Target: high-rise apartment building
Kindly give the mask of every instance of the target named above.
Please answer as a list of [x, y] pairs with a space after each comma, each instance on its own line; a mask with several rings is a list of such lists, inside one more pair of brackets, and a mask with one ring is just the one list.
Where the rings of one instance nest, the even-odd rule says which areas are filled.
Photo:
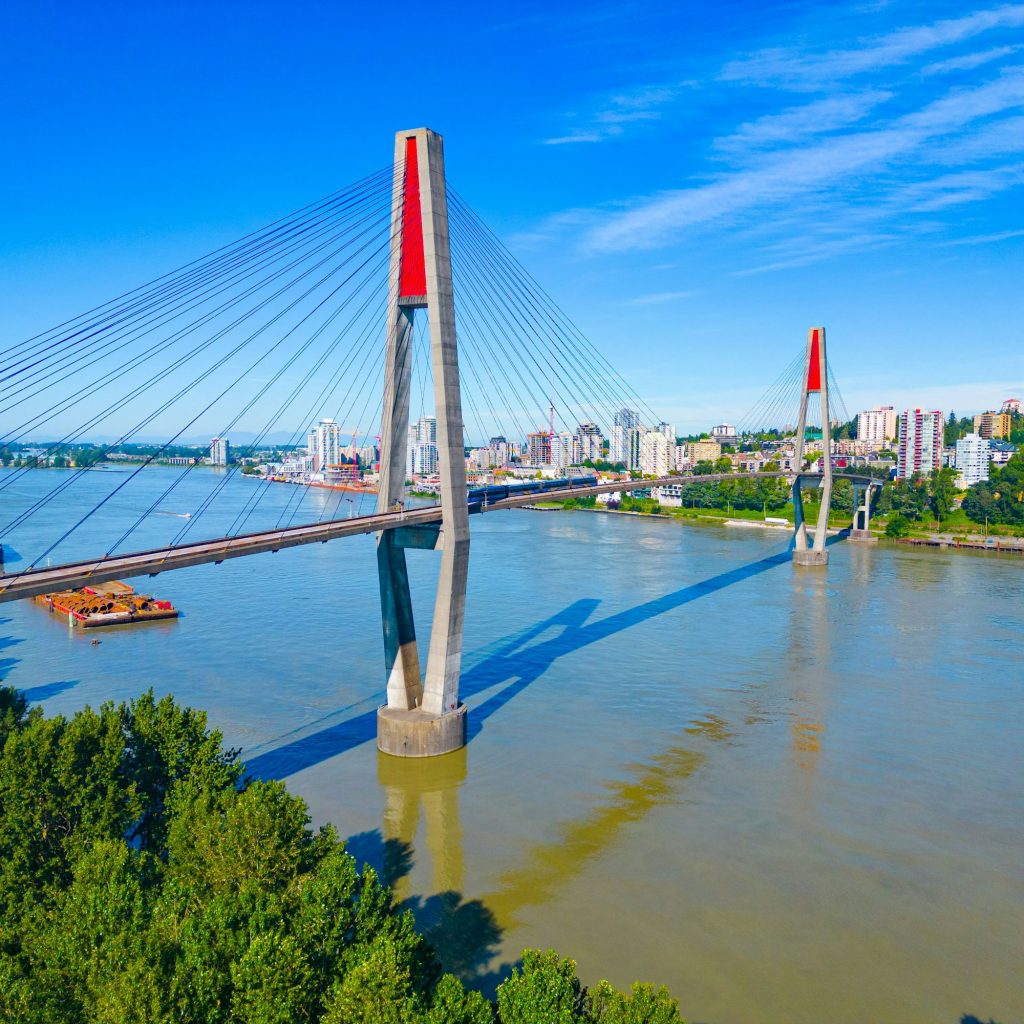
[[898, 436], [898, 418], [893, 406], [879, 406], [860, 412], [857, 417], [857, 440], [867, 442], [882, 444], [896, 440]]
[[408, 439], [407, 471], [410, 476], [424, 476], [436, 473], [438, 465], [438, 451], [436, 442], [437, 432], [436, 418], [431, 416], [423, 416], [409, 427]]
[[230, 443], [228, 439], [218, 437], [211, 440], [209, 455], [211, 464], [225, 466], [229, 464], [231, 459], [230, 448]]
[[975, 433], [986, 439], [1001, 439], [1009, 436], [1012, 428], [1012, 418], [1009, 412], [987, 412], [975, 416], [973, 421]]
[[604, 439], [601, 430], [596, 424], [588, 422], [579, 424], [575, 435], [578, 443], [579, 455], [579, 463], [587, 460], [594, 461], [603, 459], [604, 455], [603, 447]]
[[988, 480], [992, 453], [991, 440], [980, 436], [976, 433], [970, 433], [956, 442], [955, 467], [965, 486]]
[[634, 410], [624, 408], [615, 413], [611, 434], [609, 458], [611, 462], [629, 464], [630, 444], [631, 444], [630, 431], [636, 430], [640, 425], [639, 413]]
[[674, 438], [671, 442], [667, 435], [660, 430], [644, 431], [640, 440], [639, 463], [639, 468], [642, 473], [659, 477], [665, 477], [671, 474], [674, 451]]
[[534, 466], [550, 465], [552, 450], [552, 435], [546, 431], [539, 431], [527, 435], [527, 461]]
[[919, 409], [907, 409], [899, 415], [899, 435], [897, 465], [897, 476], [901, 479], [908, 479], [918, 472], [927, 474], [942, 467], [944, 422], [942, 411], [926, 411]]
[[313, 461], [313, 472], [323, 472], [329, 466], [339, 465], [340, 461], [340, 428], [333, 418], [325, 418], [309, 431], [307, 442], [307, 450]]

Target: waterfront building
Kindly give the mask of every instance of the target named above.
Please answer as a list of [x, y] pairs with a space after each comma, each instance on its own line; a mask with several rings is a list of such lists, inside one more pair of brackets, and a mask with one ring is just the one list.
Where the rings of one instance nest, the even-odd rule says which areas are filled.
[[319, 423], [309, 431], [307, 442], [307, 449], [313, 460], [313, 472], [323, 472], [327, 466], [340, 464], [340, 428], [333, 418], [322, 418]]
[[613, 463], [624, 463], [629, 465], [630, 440], [630, 432], [640, 427], [640, 417], [637, 411], [622, 407], [614, 416], [610, 444], [609, 460]]
[[527, 443], [526, 447], [527, 461], [532, 465], [537, 467], [551, 464], [552, 435], [546, 431], [538, 431], [527, 435]]
[[975, 433], [970, 433], [956, 443], [955, 467], [964, 488], [988, 479], [991, 460], [991, 441]]
[[665, 433], [659, 430], [643, 431], [640, 444], [639, 461], [639, 468], [642, 473], [659, 477], [664, 477], [670, 475], [672, 468], [672, 446]]
[[738, 442], [738, 436], [735, 426], [728, 424], [720, 424], [713, 427], [711, 431], [711, 439], [719, 445], [735, 446]]
[[898, 436], [898, 418], [893, 406], [877, 406], [870, 409], [859, 412], [857, 418], [857, 441], [883, 444], [896, 440]]
[[1017, 446], [1002, 440], [991, 440], [989, 443], [992, 466], [1000, 467], [1006, 464], [1019, 450]]
[[229, 439], [217, 437], [212, 440], [210, 446], [210, 462], [215, 465], [226, 466], [231, 462], [230, 447]]
[[429, 476], [438, 472], [438, 448], [436, 442], [416, 442], [409, 448], [408, 470], [410, 476]]
[[579, 424], [575, 436], [579, 446], [579, 463], [588, 460], [595, 461], [603, 459], [604, 452], [603, 448], [604, 440], [602, 432], [596, 424], [588, 422]]
[[918, 408], [904, 410], [899, 417], [899, 435], [897, 459], [897, 478], [909, 480], [917, 471], [927, 474], [942, 467], [944, 426], [944, 419], [941, 411], [926, 411]]
[[1012, 428], [1012, 418], [1009, 412], [987, 412], [975, 416], [973, 421], [974, 427], [974, 432], [987, 439], [1001, 439], [1009, 436]]
[[574, 436], [567, 432], [562, 432], [550, 435], [550, 464], [557, 469], [563, 469], [574, 464]]
[[716, 440], [702, 440], [693, 442], [688, 442], [685, 446], [685, 456], [693, 467], [700, 461], [714, 461], [721, 456], [721, 446]]
[[511, 459], [509, 443], [504, 436], [495, 436], [488, 441], [489, 465], [499, 468], [506, 466]]
[[673, 446], [673, 464], [676, 471], [682, 472], [692, 467], [688, 457], [686, 444], [677, 444]]

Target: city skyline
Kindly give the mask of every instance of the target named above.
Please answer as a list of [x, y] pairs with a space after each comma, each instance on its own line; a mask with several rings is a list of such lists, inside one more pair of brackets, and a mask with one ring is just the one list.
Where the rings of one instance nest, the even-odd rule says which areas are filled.
[[[441, 9], [436, 27], [445, 78], [413, 93], [403, 70], [385, 80], [358, 44], [381, 30], [375, 11], [345, 21], [348, 60], [316, 74], [294, 66], [283, 48], [293, 33], [318, 25], [328, 40], [339, 31], [336, 11], [310, 4], [302, 19], [283, 18], [276, 3], [254, 8], [241, 28], [222, 11], [202, 9], [206, 43], [198, 44], [189, 30], [199, 6], [143, 12], [129, 25], [113, 11], [42, 4], [13, 11], [11, 36], [29, 42], [46, 35], [46, 48], [15, 47], [7, 68], [13, 102], [12, 138], [22, 158], [4, 167], [6, 194], [17, 195], [0, 257], [7, 342], [13, 343], [313, 199], [372, 168], [368, 152], [386, 162], [391, 129], [425, 122], [445, 132], [453, 181], [652, 407], [687, 433], [719, 420], [737, 420], [762, 392], [764, 350], [794, 351], [808, 322], [825, 322], [849, 407], [886, 403], [976, 413], [1024, 391], [1015, 264], [1024, 242], [1018, 211], [1024, 146], [1024, 73], [1017, 45], [1024, 5], [895, 4], [880, 7], [795, 5], [728, 5], [696, 25], [690, 8], [564, 8], [555, 15], [527, 5], [515, 19]], [[115, 46], [120, 62], [105, 75], [74, 78], [82, 53], [101, 54]], [[281, 69], [241, 96], [233, 84], [246, 63]], [[481, 116], [513, 91], [527, 99], [507, 123]], [[44, 53], [50, 74], [19, 75], [19, 51]], [[455, 89], [446, 70], [458, 56], [477, 88]], [[376, 85], [358, 111], [338, 100], [370, 79]], [[69, 166], [54, 147], [75, 143], [88, 158]], [[95, 123], [86, 110], [123, 109], [119, 123]], [[494, 69], [473, 52], [488, 52], [518, 52], [519, 66], [503, 55]], [[196, 75], [179, 75], [182, 52], [194, 54]], [[691, 43], [683, 57], [665, 47], [682, 33]], [[191, 99], [188, 123], [176, 116], [180, 103]], [[549, 31], [541, 40], [533, 30], [542, 16]], [[136, 44], [145, 32], [145, 63]]]

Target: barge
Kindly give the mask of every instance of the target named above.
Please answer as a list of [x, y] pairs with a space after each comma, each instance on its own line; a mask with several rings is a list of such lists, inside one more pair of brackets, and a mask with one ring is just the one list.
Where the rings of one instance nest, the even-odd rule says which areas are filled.
[[120, 581], [113, 581], [96, 586], [40, 595], [33, 600], [49, 609], [51, 614], [66, 616], [69, 624], [81, 628], [91, 628], [177, 618], [180, 614], [171, 602], [136, 593], [130, 585]]

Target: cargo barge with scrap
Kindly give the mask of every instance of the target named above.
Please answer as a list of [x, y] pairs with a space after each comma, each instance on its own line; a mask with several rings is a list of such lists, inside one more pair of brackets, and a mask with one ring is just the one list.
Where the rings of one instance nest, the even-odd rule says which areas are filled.
[[75, 590], [58, 592], [37, 596], [34, 600], [48, 609], [51, 613], [66, 616], [70, 625], [82, 628], [91, 628], [177, 618], [180, 614], [171, 602], [136, 593], [131, 586], [119, 580], [92, 587], [85, 587]]

